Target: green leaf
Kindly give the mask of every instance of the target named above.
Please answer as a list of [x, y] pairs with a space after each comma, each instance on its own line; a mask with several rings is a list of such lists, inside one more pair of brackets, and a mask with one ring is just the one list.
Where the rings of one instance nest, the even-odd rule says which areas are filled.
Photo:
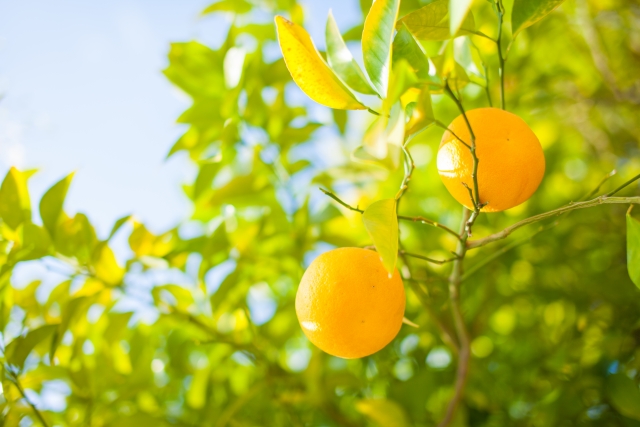
[[399, 11], [400, 0], [376, 0], [372, 5], [365, 21], [362, 37], [362, 45], [365, 68], [373, 85], [380, 97], [384, 99], [387, 95], [391, 65], [392, 43], [395, 30], [395, 23], [397, 19]]
[[212, 4], [206, 8], [202, 11], [202, 15], [205, 15], [217, 12], [230, 12], [238, 14], [244, 14], [250, 12], [252, 9], [252, 4], [244, 0], [223, 0]]
[[73, 178], [74, 174], [72, 173], [55, 184], [44, 194], [40, 202], [39, 209], [43, 224], [50, 234], [55, 237], [56, 230], [59, 224], [64, 217], [63, 206], [70, 184]]
[[607, 394], [612, 405], [618, 412], [626, 417], [631, 418], [636, 420], [640, 420], [640, 390], [635, 382], [623, 373], [617, 373], [609, 377], [607, 381]]
[[328, 64], [343, 81], [352, 89], [361, 93], [375, 95], [376, 93], [371, 87], [360, 67], [353, 57], [345, 42], [342, 37], [336, 22], [330, 10], [327, 22], [325, 35], [326, 37], [326, 51]]
[[405, 24], [414, 36], [419, 40], [440, 41], [463, 35], [479, 34], [475, 29], [475, 22], [472, 14], [468, 13], [461, 23], [457, 32], [453, 37], [450, 32], [451, 26], [449, 20], [449, 0], [437, 0], [403, 17], [397, 24]]
[[402, 23], [399, 28], [393, 43], [393, 63], [397, 63], [401, 60], [406, 60], [411, 67], [418, 78], [423, 79], [427, 79], [429, 75], [429, 63], [427, 55], [423, 48], [408, 29], [404, 23]]
[[21, 336], [16, 338], [7, 346], [5, 354], [9, 363], [16, 366], [21, 370], [23, 368], [25, 360], [37, 345], [52, 335], [57, 329], [59, 325], [46, 325], [33, 330], [29, 331], [26, 336]]
[[629, 275], [635, 285], [640, 288], [640, 222], [631, 216], [631, 208], [627, 214], [627, 263]]
[[73, 320], [88, 309], [91, 301], [90, 299], [84, 296], [80, 296], [70, 300], [63, 306], [61, 323], [56, 326], [55, 334], [51, 344], [50, 353], [50, 360], [53, 361], [58, 347], [62, 341], [64, 335], [71, 325]]
[[51, 238], [45, 229], [39, 226], [29, 222], [23, 224], [22, 233], [23, 238], [22, 243], [22, 247], [15, 255], [18, 261], [23, 261], [41, 258], [49, 254], [51, 247]]
[[396, 199], [385, 199], [373, 203], [363, 212], [363, 222], [378, 252], [382, 259], [383, 265], [390, 275], [394, 273], [398, 255], [398, 224], [396, 212]]
[[300, 26], [278, 15], [275, 19], [277, 29], [278, 39], [286, 65], [294, 81], [311, 99], [320, 104], [337, 109], [367, 109], [334, 73], [317, 50], [309, 34]]
[[387, 399], [364, 399], [356, 402], [356, 409], [380, 427], [408, 427], [410, 424], [407, 416], [403, 408], [395, 402]]
[[543, 18], [556, 8], [562, 4], [564, 0], [515, 0], [513, 5], [512, 16], [512, 29], [514, 36], [522, 30], [532, 25]]
[[415, 102], [411, 106], [411, 113], [409, 114], [409, 119], [406, 126], [406, 133], [407, 137], [411, 137], [424, 130], [428, 127], [435, 123], [435, 116], [433, 110], [431, 99], [431, 94], [428, 89], [423, 89]]
[[343, 110], [331, 110], [333, 111], [333, 115], [334, 121], [341, 135], [345, 135], [348, 121], [348, 115], [347, 111]]
[[474, 0], [449, 0], [450, 23], [450, 34], [455, 35], [463, 24], [469, 10], [473, 1]]
[[0, 216], [7, 225], [15, 230], [22, 222], [31, 220], [31, 208], [27, 184], [27, 174], [19, 171], [16, 168], [12, 167], [7, 174], [0, 188]]
[[133, 216], [131, 215], [126, 215], [115, 222], [109, 235], [107, 239], [108, 240], [110, 240], [120, 229], [123, 226], [133, 218]]

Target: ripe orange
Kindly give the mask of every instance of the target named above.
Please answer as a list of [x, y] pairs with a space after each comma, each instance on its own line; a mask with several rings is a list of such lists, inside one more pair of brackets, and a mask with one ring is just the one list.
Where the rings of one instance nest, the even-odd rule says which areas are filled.
[[[478, 171], [478, 184], [481, 203], [488, 203], [482, 210], [486, 212], [497, 212], [512, 208], [528, 200], [536, 190], [541, 182], [545, 171], [545, 160], [543, 150], [537, 137], [525, 122], [515, 114], [496, 108], [480, 108], [466, 112], [476, 138], [476, 152], [479, 160]], [[472, 172], [474, 167], [471, 152], [450, 131], [444, 131], [437, 158], [437, 167], [443, 183], [454, 198], [469, 209], [473, 207], [468, 190], [463, 183], [473, 188]], [[471, 146], [470, 134], [464, 118], [461, 114], [449, 125], [449, 129], [466, 143]]]
[[405, 306], [405, 293], [403, 284], [397, 269], [391, 278], [385, 269], [377, 252], [358, 248], [339, 248], [322, 254], [313, 261], [304, 274], [297, 292], [295, 305], [298, 319], [305, 334], [313, 344], [329, 354], [347, 359], [364, 357], [379, 351], [395, 338], [401, 327]]

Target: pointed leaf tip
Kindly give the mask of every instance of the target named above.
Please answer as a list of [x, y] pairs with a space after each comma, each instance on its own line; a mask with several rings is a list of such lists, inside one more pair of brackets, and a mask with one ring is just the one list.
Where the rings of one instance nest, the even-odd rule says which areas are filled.
[[338, 77], [324, 60], [316, 48], [311, 38], [305, 29], [281, 16], [276, 16], [275, 20], [279, 44], [287, 67], [293, 79], [303, 92], [313, 100], [318, 103], [334, 109], [359, 110], [367, 109]]

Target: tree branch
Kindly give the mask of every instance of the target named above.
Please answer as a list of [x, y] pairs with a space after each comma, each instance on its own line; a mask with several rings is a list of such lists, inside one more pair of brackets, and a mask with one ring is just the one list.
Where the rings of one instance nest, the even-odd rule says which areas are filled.
[[496, 9], [498, 17], [498, 34], [496, 42], [499, 62], [500, 91], [501, 99], [501, 109], [506, 110], [505, 97], [505, 85], [504, 81], [505, 67], [505, 59], [502, 52], [502, 46], [503, 24], [505, 10], [501, 0], [496, 0]]
[[23, 398], [31, 408], [37, 418], [43, 427], [48, 427], [48, 425], [42, 414], [35, 405], [27, 396], [19, 381], [18, 376], [13, 372], [5, 367], [5, 371], [9, 373], [10, 378], [9, 379], [16, 387]]
[[609, 197], [605, 195], [588, 201], [573, 203], [552, 211], [540, 214], [521, 221], [499, 232], [481, 239], [467, 242], [467, 249], [475, 249], [506, 238], [512, 233], [518, 229], [530, 224], [534, 223], [575, 210], [588, 208], [605, 204], [640, 204], [640, 197]]
[[459, 259], [457, 256], [453, 258], [442, 260], [438, 260], [417, 254], [412, 253], [402, 250], [398, 252], [400, 253], [398, 254], [414, 258], [423, 260], [432, 263], [436, 264], [441, 265], [452, 262]]
[[460, 232], [461, 240], [458, 245], [457, 251], [459, 258], [453, 263], [453, 269], [449, 278], [449, 295], [456, 332], [458, 336], [459, 346], [459, 350], [458, 365], [456, 375], [454, 394], [448, 405], [445, 416], [437, 427], [447, 427], [451, 424], [456, 409], [462, 398], [468, 377], [470, 357], [470, 338], [464, 320], [460, 304], [460, 288], [463, 272], [463, 260], [466, 254], [467, 249], [466, 240], [468, 237], [467, 231], [469, 222], [471, 219], [471, 212], [465, 208], [461, 223], [461, 230]]

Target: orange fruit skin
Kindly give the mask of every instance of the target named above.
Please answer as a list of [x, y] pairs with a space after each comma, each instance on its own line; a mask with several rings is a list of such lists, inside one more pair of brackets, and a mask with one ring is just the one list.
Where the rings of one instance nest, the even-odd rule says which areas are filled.
[[[545, 170], [545, 160], [543, 150], [537, 137], [525, 122], [518, 115], [496, 108], [479, 108], [467, 112], [467, 116], [476, 137], [476, 152], [479, 160], [478, 169], [478, 184], [481, 203], [489, 203], [481, 210], [485, 212], [498, 212], [517, 206], [529, 199], [537, 189], [542, 180]], [[473, 159], [469, 149], [462, 144], [450, 131], [444, 131], [437, 157], [437, 167], [443, 183], [454, 198], [469, 209], [473, 208], [468, 190], [464, 187], [463, 182], [473, 189]], [[461, 114], [449, 125], [449, 129], [466, 143], [471, 145], [471, 138], [464, 118]]]
[[405, 307], [405, 292], [402, 280], [397, 269], [391, 278], [385, 269], [377, 252], [359, 248], [339, 248], [322, 254], [313, 261], [304, 274], [297, 292], [295, 306], [298, 319], [303, 331], [310, 341], [325, 352], [338, 357], [349, 359], [365, 357], [382, 349], [395, 338], [401, 328]]

